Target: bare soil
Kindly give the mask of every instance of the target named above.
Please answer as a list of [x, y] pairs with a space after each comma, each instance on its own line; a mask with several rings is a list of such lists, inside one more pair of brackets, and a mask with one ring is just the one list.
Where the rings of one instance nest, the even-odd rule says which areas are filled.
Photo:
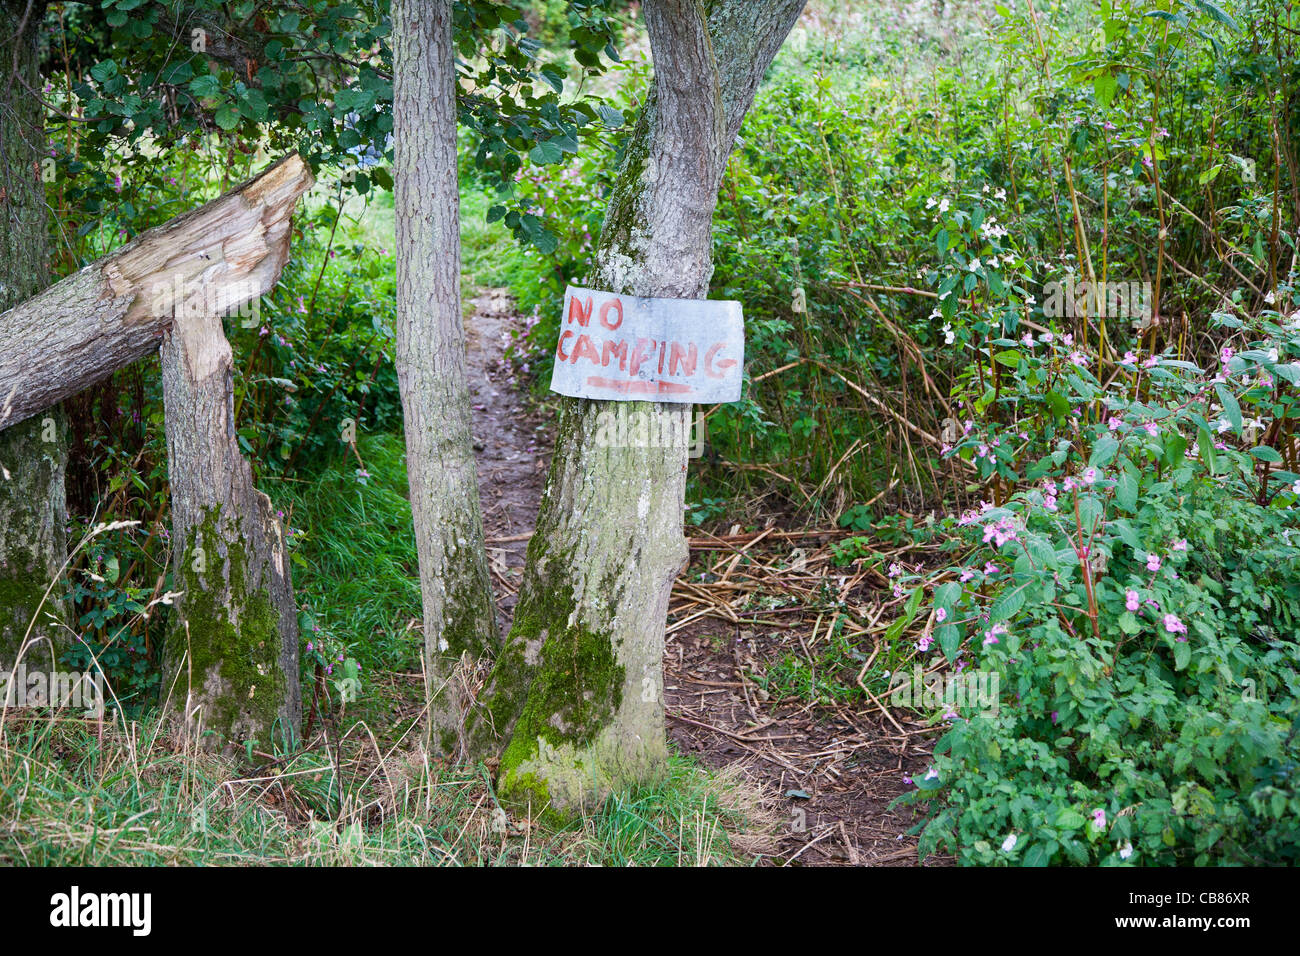
[[[798, 616], [764, 628], [700, 615], [689, 581], [718, 558], [715, 552], [695, 548], [670, 608], [665, 660], [665, 698], [670, 736], [678, 750], [712, 769], [737, 768], [763, 795], [768, 808], [783, 821], [773, 862], [778, 865], [917, 865], [916, 838], [906, 834], [918, 819], [909, 808], [889, 809], [890, 801], [910, 789], [910, 777], [928, 767], [932, 730], [869, 705], [771, 699], [756, 677], [791, 652], [808, 654], [816, 629]], [[532, 529], [551, 454], [553, 416], [531, 399], [506, 353], [511, 340], [524, 329], [506, 289], [484, 289], [473, 301], [473, 312], [467, 317], [468, 367], [481, 494], [489, 553], [499, 594], [503, 628], [508, 627], [516, 603], [529, 533]], [[802, 543], [805, 552], [817, 546], [816, 540]], [[872, 600], [866, 589], [857, 599]]]

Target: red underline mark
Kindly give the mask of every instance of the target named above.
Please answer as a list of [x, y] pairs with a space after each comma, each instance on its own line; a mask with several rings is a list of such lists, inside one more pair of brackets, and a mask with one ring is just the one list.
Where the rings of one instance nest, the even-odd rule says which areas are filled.
[[626, 394], [630, 393], [641, 394], [661, 394], [666, 393], [688, 395], [693, 393], [693, 387], [689, 385], [662, 381], [657, 382], [651, 382], [616, 380], [598, 376], [591, 376], [586, 379], [586, 384], [593, 387], [604, 388]]

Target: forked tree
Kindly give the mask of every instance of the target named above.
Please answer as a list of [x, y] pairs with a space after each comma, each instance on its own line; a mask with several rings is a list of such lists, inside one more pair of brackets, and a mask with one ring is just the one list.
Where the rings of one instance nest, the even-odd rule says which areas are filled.
[[[683, 523], [687, 454], [686, 443], [656, 448], [601, 448], [598, 421], [608, 402], [562, 398], [556, 445], [512, 628], [477, 713], [474, 734], [478, 750], [495, 736], [504, 741], [497, 772], [499, 791], [515, 804], [565, 814], [619, 789], [660, 776], [667, 760], [662, 669], [666, 615], [672, 582], [688, 558]], [[603, 224], [591, 283], [617, 294], [678, 298], [704, 298], [711, 278], [711, 219], [728, 155], [760, 80], [805, 4], [802, 0], [648, 0], [642, 5], [654, 62], [654, 84], [632, 134]], [[685, 434], [690, 405], [637, 403], [636, 411], [655, 418], [653, 435]]]

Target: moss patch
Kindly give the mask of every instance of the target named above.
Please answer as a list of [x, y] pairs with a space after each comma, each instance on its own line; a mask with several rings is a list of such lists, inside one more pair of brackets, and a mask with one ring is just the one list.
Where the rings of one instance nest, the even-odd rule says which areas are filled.
[[[255, 738], [264, 746], [271, 744], [286, 700], [289, 676], [280, 667], [281, 642], [278, 613], [267, 592], [249, 585], [247, 578], [248, 559], [246, 542], [237, 520], [222, 522], [220, 506], [206, 511], [202, 524], [190, 530], [176, 573], [185, 595], [180, 599], [180, 612], [168, 635], [168, 684], [189, 651], [189, 660], [172, 698], [184, 699], [187, 676], [192, 677], [194, 702], [203, 706], [203, 726], [228, 745]], [[195, 555], [203, 553], [202, 571], [195, 568]]]

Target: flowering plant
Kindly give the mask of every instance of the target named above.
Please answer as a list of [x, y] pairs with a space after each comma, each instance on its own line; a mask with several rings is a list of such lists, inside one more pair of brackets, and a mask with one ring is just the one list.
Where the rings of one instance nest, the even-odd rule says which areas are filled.
[[[956, 714], [935, 750], [935, 765], [904, 800], [931, 802], [921, 849], [947, 846], [966, 863], [1117, 863], [1244, 862], [1300, 858], [1300, 836], [1290, 822], [1300, 807], [1300, 746], [1296, 731], [1300, 677], [1300, 483], [1287, 430], [1292, 387], [1300, 378], [1300, 312], [1288, 319], [1273, 312], [1254, 322], [1218, 315], [1219, 325], [1256, 339], [1240, 352], [1225, 346], [1213, 373], [1164, 355], [1118, 355], [1104, 381], [1094, 375], [1067, 337], [1044, 332], [1030, 341], [996, 340], [988, 344], [1006, 373], [998, 397], [972, 413], [951, 453], [970, 461], [992, 485], [994, 498], [950, 521], [962, 558], [923, 582], [933, 588], [933, 611], [917, 651], [999, 674], [1000, 706], [986, 716]], [[1042, 402], [1045, 387], [1064, 401]]]

